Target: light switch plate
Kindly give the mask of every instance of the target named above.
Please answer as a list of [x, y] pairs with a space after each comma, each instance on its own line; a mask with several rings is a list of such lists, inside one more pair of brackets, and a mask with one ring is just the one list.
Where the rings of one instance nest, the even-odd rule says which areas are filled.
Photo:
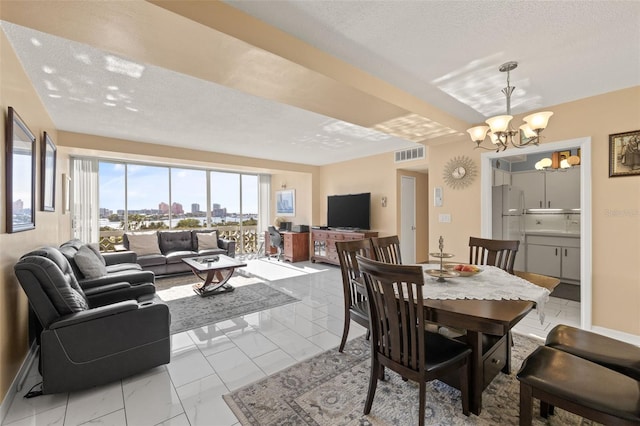
[[443, 204], [443, 191], [442, 187], [435, 187], [434, 190], [434, 206], [437, 207], [441, 207]]
[[439, 214], [439, 222], [442, 223], [451, 223], [451, 214]]

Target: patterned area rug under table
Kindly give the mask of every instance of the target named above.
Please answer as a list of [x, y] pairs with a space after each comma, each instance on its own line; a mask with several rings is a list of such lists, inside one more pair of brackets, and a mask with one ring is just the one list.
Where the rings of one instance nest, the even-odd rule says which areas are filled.
[[[418, 425], [418, 385], [412, 381], [404, 382], [400, 376], [389, 370], [385, 370], [386, 380], [379, 382], [370, 415], [363, 415], [370, 371], [369, 344], [363, 337], [349, 341], [343, 354], [333, 349], [224, 396], [225, 400], [243, 425], [371, 425]], [[427, 384], [426, 425], [517, 425], [519, 421], [519, 383], [515, 376], [524, 358], [538, 346], [539, 342], [514, 334], [513, 370], [510, 375], [499, 374], [483, 393], [483, 408], [480, 416], [463, 416], [459, 391], [437, 380]], [[534, 405], [534, 425], [593, 425], [590, 421], [556, 408], [556, 413], [547, 421], [539, 417], [539, 407], [537, 399]]]
[[169, 306], [171, 317], [171, 334], [177, 333], [263, 310], [299, 301], [295, 298], [271, 287], [256, 278], [234, 277], [228, 282], [235, 287], [235, 291], [202, 298], [193, 291], [192, 286], [198, 279], [193, 276], [180, 279], [190, 283], [180, 285], [176, 283], [171, 288], [160, 282], [161, 287], [166, 289], [157, 291], [157, 296]]

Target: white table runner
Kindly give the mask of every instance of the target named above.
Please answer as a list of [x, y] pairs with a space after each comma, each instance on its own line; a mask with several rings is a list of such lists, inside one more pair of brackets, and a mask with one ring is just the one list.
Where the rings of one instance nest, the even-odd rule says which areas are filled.
[[[446, 278], [446, 282], [439, 282], [432, 276], [425, 274], [425, 286], [423, 290], [424, 299], [466, 299], [489, 300], [525, 300], [535, 302], [538, 315], [542, 324], [544, 320], [544, 307], [549, 298], [550, 290], [534, 284], [517, 276], [510, 274], [499, 268], [491, 266], [480, 266], [482, 272], [470, 277], [464, 277]], [[431, 269], [439, 269], [439, 265], [433, 264], [422, 265], [424, 270]]]

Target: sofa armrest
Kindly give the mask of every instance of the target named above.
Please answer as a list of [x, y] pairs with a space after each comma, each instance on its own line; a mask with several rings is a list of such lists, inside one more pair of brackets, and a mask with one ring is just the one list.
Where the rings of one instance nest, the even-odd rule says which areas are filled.
[[103, 286], [99, 286], [83, 289], [85, 295], [89, 298], [94, 295], [98, 293], [108, 292], [117, 290], [126, 289], [130, 288], [132, 286], [127, 282], [115, 282], [117, 283], [108, 284]]
[[51, 324], [49, 328], [53, 330], [75, 325], [81, 323], [94, 320], [128, 311], [137, 310], [140, 305], [135, 301], [129, 300], [78, 312], [65, 316], [61, 319]]
[[79, 284], [84, 290], [116, 283], [121, 282], [127, 282], [133, 285], [144, 283], [155, 283], [155, 274], [151, 271], [144, 271], [134, 270], [136, 271], [131, 271], [116, 273], [111, 273], [105, 276], [94, 278], [87, 278], [79, 280]]
[[120, 251], [118, 252], [111, 252], [101, 253], [106, 262], [106, 266], [124, 263], [137, 263], [137, 256], [135, 252], [131, 251]]
[[236, 247], [236, 242], [234, 241], [222, 239], [218, 239], [218, 247], [227, 251], [227, 256], [234, 258], [235, 257]]

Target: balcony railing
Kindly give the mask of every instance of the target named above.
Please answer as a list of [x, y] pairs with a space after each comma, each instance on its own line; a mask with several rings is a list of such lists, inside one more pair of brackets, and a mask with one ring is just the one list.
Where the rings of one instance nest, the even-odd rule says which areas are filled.
[[[219, 226], [213, 228], [218, 230], [218, 237], [236, 242], [236, 254], [250, 254], [257, 253], [260, 248], [259, 243], [260, 236], [257, 230], [257, 226], [242, 226], [242, 230], [239, 225]], [[99, 236], [100, 240], [99, 242], [101, 251], [105, 252], [121, 250], [123, 242], [122, 241], [125, 231], [121, 230], [115, 230], [105, 231], [101, 230]], [[181, 228], [173, 230], [191, 230]]]

